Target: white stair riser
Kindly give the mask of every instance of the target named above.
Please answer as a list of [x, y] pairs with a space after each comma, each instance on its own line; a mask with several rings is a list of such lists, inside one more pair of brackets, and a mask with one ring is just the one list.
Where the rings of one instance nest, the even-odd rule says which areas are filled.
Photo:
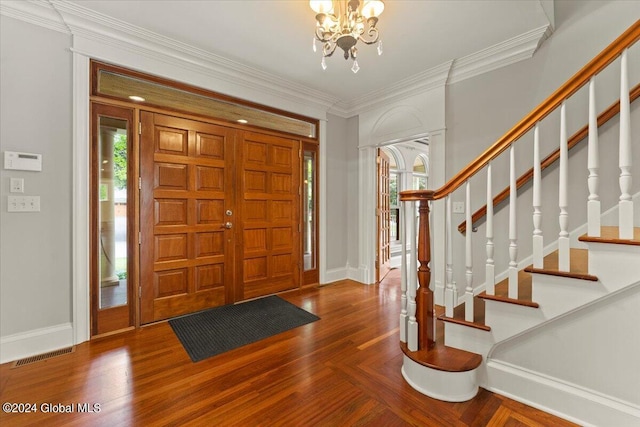
[[540, 305], [539, 310], [543, 313], [543, 317], [548, 320], [602, 297], [608, 293], [602, 283], [572, 278], [561, 277], [534, 273], [533, 280], [532, 299]]
[[449, 372], [432, 369], [415, 362], [405, 355], [402, 370], [402, 374], [405, 379], [413, 388], [421, 393], [433, 398], [440, 400], [452, 402], [462, 402], [472, 399], [477, 394], [478, 390], [477, 368], [474, 370], [463, 372]]
[[588, 264], [589, 274], [596, 276], [609, 292], [616, 291], [626, 286], [627, 284], [637, 282], [640, 278], [640, 246], [623, 245], [589, 242], [589, 259]]
[[491, 327], [491, 332], [496, 343], [535, 326], [544, 321], [545, 319], [542, 313], [539, 309], [513, 304], [489, 300], [485, 300], [485, 324]]
[[493, 336], [490, 331], [486, 331], [462, 325], [449, 322], [445, 322], [445, 346], [454, 347], [460, 349], [479, 354], [485, 357], [494, 344]]

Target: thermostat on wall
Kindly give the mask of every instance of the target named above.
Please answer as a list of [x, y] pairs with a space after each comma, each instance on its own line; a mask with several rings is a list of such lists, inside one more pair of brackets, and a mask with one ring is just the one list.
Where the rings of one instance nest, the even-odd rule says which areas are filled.
[[42, 171], [42, 154], [26, 153], [4, 151], [4, 168], [10, 170]]

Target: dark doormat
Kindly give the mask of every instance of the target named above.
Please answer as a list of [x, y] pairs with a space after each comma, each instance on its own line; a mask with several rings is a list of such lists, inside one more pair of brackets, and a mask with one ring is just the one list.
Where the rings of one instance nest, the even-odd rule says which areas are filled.
[[276, 296], [270, 296], [238, 304], [222, 306], [169, 320], [169, 323], [193, 362], [197, 362], [209, 357], [249, 344], [282, 332], [319, 320], [318, 317]]

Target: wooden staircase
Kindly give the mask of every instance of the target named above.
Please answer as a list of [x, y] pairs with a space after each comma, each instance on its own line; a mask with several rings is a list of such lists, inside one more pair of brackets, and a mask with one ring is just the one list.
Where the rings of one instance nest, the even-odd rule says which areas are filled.
[[[535, 275], [544, 275], [575, 279], [586, 282], [598, 282], [599, 278], [589, 273], [589, 249], [571, 248], [570, 254], [571, 263], [569, 272], [558, 270], [558, 251], [556, 250], [544, 257], [544, 268], [534, 268], [530, 265], [518, 272], [518, 299], [508, 298], [508, 278], [495, 285], [495, 294], [489, 295], [484, 291], [474, 297], [473, 301], [474, 307], [474, 321], [465, 321], [465, 308], [463, 303], [454, 309], [454, 316], [448, 318], [444, 313], [444, 307], [440, 307], [437, 319], [443, 322], [459, 325], [487, 332], [491, 332], [491, 325], [486, 323], [486, 300], [524, 307], [539, 309], [541, 305], [533, 299], [534, 292], [533, 287]], [[602, 228], [601, 237], [580, 236], [579, 241], [617, 245], [640, 246], [640, 227], [634, 227], [634, 239], [619, 239], [617, 227], [607, 226]], [[447, 370], [458, 371], [464, 371], [465, 366], [458, 366], [457, 369], [449, 366]], [[440, 338], [444, 341], [445, 332], [443, 331]], [[459, 349], [451, 348], [452, 352]], [[467, 356], [470, 360], [472, 356]]]
[[[401, 215], [405, 220], [403, 245], [418, 249], [408, 255], [403, 251], [402, 310], [400, 317], [400, 344], [404, 354], [402, 373], [407, 382], [418, 391], [440, 400], [463, 401], [472, 398], [481, 386], [496, 390], [518, 390], [508, 383], [537, 375], [494, 359], [492, 355], [507, 344], [550, 327], [564, 318], [640, 285], [640, 206], [634, 206], [631, 191], [631, 172], [630, 102], [637, 97], [638, 85], [630, 92], [627, 70], [627, 51], [640, 37], [640, 20], [488, 149], [439, 189], [401, 192], [400, 199], [404, 204]], [[508, 396], [544, 409], [548, 407], [574, 421], [597, 424], [609, 418], [617, 425], [640, 423], [640, 398], [637, 404], [600, 397], [598, 393], [563, 384], [555, 384], [553, 379], [538, 376], [531, 393]], [[621, 77], [619, 110], [620, 144], [619, 204], [602, 214], [598, 192], [599, 178], [598, 126], [614, 117], [612, 106], [598, 116], [595, 110], [595, 76], [619, 56], [621, 60]], [[572, 147], [588, 136], [589, 149], [588, 171], [587, 233], [579, 237], [572, 247], [568, 225], [568, 191], [569, 185], [568, 162], [565, 99], [589, 83], [589, 122], [586, 134], [582, 130], [571, 138]], [[560, 150], [544, 159], [546, 168], [559, 159], [559, 213], [560, 232], [545, 249], [541, 227], [541, 164], [538, 137], [539, 123], [555, 109], [560, 109]], [[445, 201], [445, 242], [438, 242], [446, 247], [446, 284], [442, 305], [434, 305], [434, 294], [431, 288], [431, 256], [430, 207], [441, 199]], [[533, 246], [530, 253], [533, 264], [523, 268], [518, 266], [517, 211], [517, 189], [533, 180]], [[504, 280], [496, 281], [494, 253], [494, 204], [499, 204], [509, 196], [508, 253], [508, 269], [503, 272]], [[466, 190], [465, 252], [464, 261], [455, 266], [452, 253], [451, 196], [459, 187]], [[472, 230], [476, 231], [475, 221], [486, 214], [486, 273], [484, 283], [474, 289]], [[533, 169], [516, 181], [514, 143], [532, 129], [533, 135]], [[492, 193], [492, 161], [505, 152], [509, 153], [509, 187], [497, 196]], [[486, 170], [487, 205], [471, 218], [471, 180], [480, 170]], [[465, 276], [464, 294], [460, 297], [453, 273], [456, 268]], [[551, 401], [559, 396], [567, 396], [566, 414]], [[600, 226], [605, 222], [609, 224], [612, 211], [618, 216], [617, 226]], [[580, 406], [588, 406], [591, 400], [596, 401], [581, 419]], [[411, 270], [410, 265], [419, 265], [417, 272]]]

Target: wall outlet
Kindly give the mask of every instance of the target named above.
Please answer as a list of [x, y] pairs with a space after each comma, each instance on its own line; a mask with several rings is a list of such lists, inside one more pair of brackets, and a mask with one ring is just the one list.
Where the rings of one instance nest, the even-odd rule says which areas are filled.
[[465, 212], [465, 206], [464, 202], [453, 202], [452, 207], [453, 213], [464, 214]]
[[10, 192], [13, 193], [24, 193], [24, 179], [22, 178], [10, 178]]
[[40, 196], [8, 196], [8, 203], [7, 212], [40, 212]]

